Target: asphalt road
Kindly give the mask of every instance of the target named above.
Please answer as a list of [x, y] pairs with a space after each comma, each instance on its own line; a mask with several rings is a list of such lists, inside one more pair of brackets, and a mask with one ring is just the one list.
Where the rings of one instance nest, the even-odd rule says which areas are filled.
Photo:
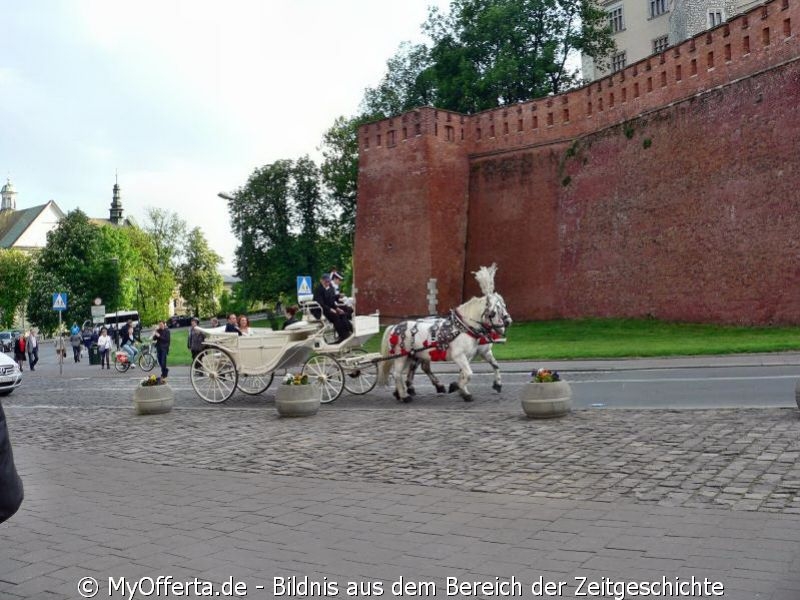
[[[586, 369], [586, 362], [562, 363], [558, 365], [563, 378], [572, 385], [574, 407], [578, 409], [647, 408], [672, 409], [758, 407], [795, 407], [794, 390], [800, 375], [800, 368], [794, 359], [781, 361], [786, 364], [743, 364], [741, 359], [717, 359], [711, 356], [706, 365], [686, 366], [686, 360], [624, 361], [597, 363]], [[128, 405], [134, 388], [144, 375], [138, 369], [122, 374], [88, 365], [87, 360], [75, 365], [69, 355], [60, 372], [53, 348], [45, 347], [35, 373], [24, 370], [24, 385], [3, 401], [8, 406], [74, 406], [117, 407]], [[422, 374], [417, 376], [416, 385], [418, 395], [410, 405], [399, 405], [388, 389], [377, 389], [364, 396], [354, 396], [345, 392], [330, 408], [384, 408], [395, 405], [414, 409], [519, 410], [518, 391], [529, 379], [527, 363], [505, 363], [503, 367], [503, 390], [499, 394], [491, 389], [492, 377], [486, 364], [478, 364], [470, 387], [476, 401], [466, 404], [455, 394], [437, 395]], [[170, 376], [170, 383], [176, 393], [176, 406], [180, 408], [223, 410], [227, 408], [257, 408], [273, 404], [274, 386], [258, 397], [237, 393], [223, 405], [209, 405], [195, 394], [188, 377], [188, 367], [173, 367]], [[436, 365], [445, 384], [455, 380], [454, 365]], [[743, 362], [760, 363], [757, 358]], [[650, 363], [659, 366], [647, 368]]]

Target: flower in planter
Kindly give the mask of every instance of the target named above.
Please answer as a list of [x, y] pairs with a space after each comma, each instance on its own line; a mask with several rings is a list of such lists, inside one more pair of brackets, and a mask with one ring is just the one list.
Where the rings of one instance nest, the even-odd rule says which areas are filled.
[[151, 375], [145, 379], [141, 383], [141, 387], [148, 387], [152, 386], [163, 385], [167, 382], [163, 380], [160, 376]]
[[305, 385], [309, 384], [309, 379], [307, 375], [301, 373], [295, 374], [287, 373], [283, 379], [283, 385]]
[[553, 371], [546, 369], [538, 369], [532, 373], [532, 382], [541, 383], [545, 383], [556, 382], [560, 381], [560, 377], [557, 371]]

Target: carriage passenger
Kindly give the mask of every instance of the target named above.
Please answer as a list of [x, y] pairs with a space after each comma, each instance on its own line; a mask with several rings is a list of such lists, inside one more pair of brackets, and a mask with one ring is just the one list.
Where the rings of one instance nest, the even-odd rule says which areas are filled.
[[287, 307], [285, 311], [286, 315], [286, 319], [283, 325], [282, 329], [286, 329], [290, 325], [300, 322], [300, 319], [297, 318], [298, 307], [294, 305]]
[[248, 336], [252, 334], [249, 323], [249, 318], [245, 315], [240, 315], [238, 324], [239, 330], [239, 335], [243, 335]]

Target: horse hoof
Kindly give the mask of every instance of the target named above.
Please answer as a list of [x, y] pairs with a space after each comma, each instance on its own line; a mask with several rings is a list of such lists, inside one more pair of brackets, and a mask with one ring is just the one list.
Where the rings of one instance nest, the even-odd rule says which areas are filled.
[[415, 396], [416, 394], [415, 389], [412, 387], [408, 387], [407, 390], [408, 395], [411, 396]]
[[494, 382], [492, 386], [495, 391], [500, 392], [502, 391], [502, 385]]
[[471, 394], [467, 394], [463, 396], [464, 403], [465, 402], [469, 402], [473, 401], [473, 397]]
[[458, 390], [459, 388], [458, 383], [456, 382], [451, 382], [450, 387], [449, 385], [448, 393], [451, 393]]
[[403, 398], [400, 400], [404, 403], [408, 403], [412, 402], [413, 398], [411, 396], [407, 396]]
[[439, 384], [439, 385], [436, 386], [436, 389], [437, 393], [442, 394], [447, 393], [447, 390], [444, 385]]
[[396, 389], [393, 393], [393, 396], [397, 399], [399, 400], [400, 398], [399, 394], [397, 390]]

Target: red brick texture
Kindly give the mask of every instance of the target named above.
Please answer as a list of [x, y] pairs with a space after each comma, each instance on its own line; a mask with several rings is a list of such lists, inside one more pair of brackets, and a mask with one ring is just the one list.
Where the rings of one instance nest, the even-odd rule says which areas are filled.
[[594, 316], [654, 316], [660, 319], [733, 323], [800, 323], [800, 110], [800, 42], [794, 30], [800, 23], [800, 0], [777, 0], [582, 89], [562, 95], [468, 116], [426, 108], [362, 127], [355, 265], [359, 312], [376, 309], [392, 317], [426, 313], [426, 281], [438, 278], [440, 313], [478, 291], [470, 271], [496, 260], [499, 266], [497, 285], [515, 319]]

